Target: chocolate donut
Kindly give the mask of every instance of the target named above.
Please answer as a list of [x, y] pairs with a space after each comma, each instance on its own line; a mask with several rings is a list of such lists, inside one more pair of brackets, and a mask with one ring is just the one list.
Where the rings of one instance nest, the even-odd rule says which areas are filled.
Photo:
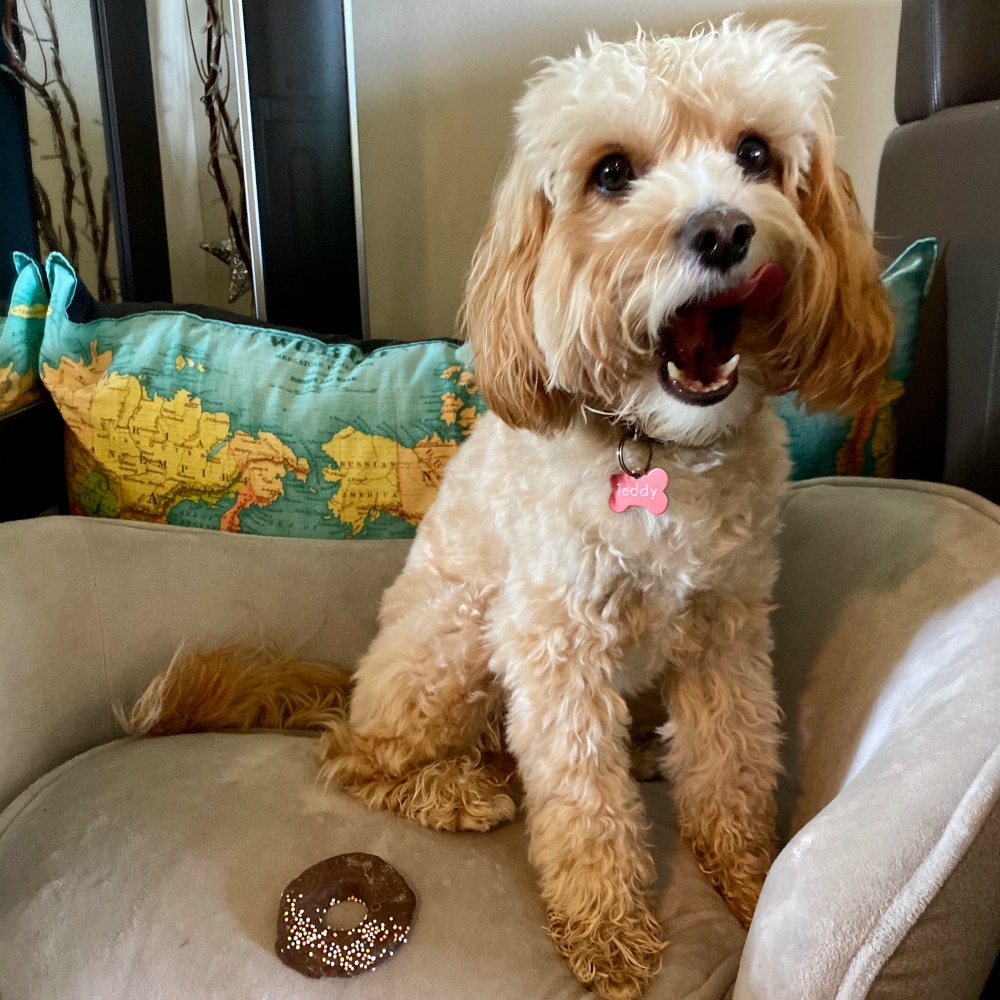
[[[331, 857], [309, 868], [290, 883], [282, 894], [277, 923], [276, 954], [286, 965], [310, 978], [333, 977], [350, 977], [374, 968], [388, 960], [407, 939], [416, 903], [414, 892], [396, 870], [381, 858], [367, 853], [355, 852]], [[331, 907], [347, 901], [363, 903], [367, 909], [367, 916], [360, 924], [349, 929], [334, 929], [327, 925], [325, 918]]]

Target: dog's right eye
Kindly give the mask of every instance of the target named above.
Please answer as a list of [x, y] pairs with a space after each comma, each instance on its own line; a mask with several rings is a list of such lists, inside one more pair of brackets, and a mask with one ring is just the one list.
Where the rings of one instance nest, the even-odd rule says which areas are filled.
[[750, 133], [743, 136], [736, 145], [735, 154], [736, 160], [747, 176], [755, 179], [763, 177], [771, 167], [771, 153], [767, 142], [758, 135]]
[[595, 167], [592, 176], [592, 183], [602, 192], [608, 194], [619, 194], [627, 189], [635, 178], [635, 172], [629, 159], [623, 153], [613, 153], [604, 157]]

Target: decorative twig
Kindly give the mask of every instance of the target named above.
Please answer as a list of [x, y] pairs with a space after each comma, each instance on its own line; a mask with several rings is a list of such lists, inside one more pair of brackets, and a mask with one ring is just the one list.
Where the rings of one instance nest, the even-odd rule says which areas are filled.
[[[78, 259], [79, 243], [73, 216], [73, 207], [76, 179], [72, 166], [68, 141], [62, 119], [62, 112], [58, 99], [49, 91], [48, 68], [45, 62], [45, 75], [41, 81], [31, 75], [26, 66], [26, 50], [22, 25], [16, 21], [14, 13], [14, 0], [4, 0], [4, 13], [2, 35], [9, 57], [9, 66], [5, 68], [30, 92], [39, 100], [48, 115], [53, 133], [57, 157], [62, 168], [63, 182], [63, 206], [66, 231], [66, 244], [67, 256], [74, 262]], [[32, 33], [36, 39], [38, 34]]]
[[98, 293], [100, 299], [107, 301], [114, 293], [107, 267], [107, 254], [101, 255], [100, 250], [102, 245], [107, 246], [106, 236], [100, 230], [92, 187], [92, 167], [83, 143], [81, 121], [78, 104], [64, 74], [59, 37], [52, 8], [52, 0], [42, 0], [42, 10], [49, 28], [53, 68], [56, 83], [70, 112], [71, 132], [80, 172], [79, 179], [84, 198], [85, 220], [85, 231], [97, 258]]
[[45, 255], [58, 249], [61, 244], [54, 224], [51, 203], [47, 193], [37, 177], [33, 177], [33, 185], [38, 232]]
[[[225, 69], [220, 71], [221, 85], [215, 89], [215, 96], [221, 127], [222, 136], [227, 153], [234, 165], [237, 178], [237, 199], [240, 211], [240, 225], [243, 242], [248, 244], [249, 227], [247, 213], [247, 200], [245, 194], [245, 180], [239, 131], [239, 122], [233, 122], [229, 113], [228, 104], [232, 74], [227, 32], [223, 22], [222, 26], [223, 42], [223, 54], [225, 58]], [[244, 261], [249, 269], [249, 251], [244, 254]], [[214, 5], [217, 0], [209, 0]]]
[[[9, 57], [9, 65], [3, 67], [44, 107], [52, 130], [56, 159], [60, 165], [62, 177], [62, 219], [66, 234], [63, 240], [56, 226], [50, 198], [38, 178], [34, 177], [34, 198], [40, 240], [47, 251], [62, 250], [74, 266], [79, 267], [80, 239], [75, 214], [76, 205], [82, 205], [84, 211], [83, 234], [96, 256], [98, 293], [103, 300], [113, 299], [115, 293], [108, 267], [108, 256], [110, 237], [110, 204], [103, 204], [99, 219], [93, 189], [93, 168], [84, 146], [79, 106], [65, 73], [59, 35], [51, 0], [39, 0], [49, 34], [42, 38], [29, 9], [20, 19], [16, 9], [16, 0], [2, 0], [3, 19], [0, 35]], [[33, 75], [27, 67], [27, 39], [36, 45], [42, 68], [41, 78]], [[63, 105], [68, 112], [69, 133], [64, 118]], [[103, 186], [107, 200], [107, 180]], [[82, 204], [77, 195], [78, 189], [82, 194]]]
[[109, 249], [111, 230], [110, 183], [108, 175], [105, 175], [102, 191], [101, 208], [101, 220], [99, 230], [99, 239], [96, 247], [99, 273], [108, 275], [108, 281], [111, 291], [106, 301], [113, 299], [115, 295], [108, 270]]
[[[250, 266], [247, 211], [242, 160], [238, 131], [240, 125], [231, 118], [227, 104], [230, 86], [230, 66], [227, 29], [218, 0], [204, 0], [206, 13], [204, 59], [199, 58], [188, 3], [184, 0], [189, 40], [203, 90], [201, 98], [209, 125], [209, 151], [208, 170], [216, 185], [226, 214], [228, 231], [237, 252], [248, 270]], [[231, 189], [222, 168], [223, 158], [231, 159], [236, 175], [235, 192]]]

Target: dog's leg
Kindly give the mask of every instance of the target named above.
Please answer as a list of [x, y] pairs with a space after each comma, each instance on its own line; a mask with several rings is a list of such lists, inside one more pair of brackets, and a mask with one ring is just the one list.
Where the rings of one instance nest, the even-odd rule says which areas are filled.
[[630, 775], [627, 747], [628, 710], [611, 681], [616, 668], [614, 627], [596, 610], [590, 619], [572, 621], [574, 599], [557, 599], [540, 588], [511, 607], [498, 609], [493, 628], [496, 649], [492, 664], [509, 692], [507, 739], [517, 758], [526, 796], [530, 859], [538, 874], [542, 897], [548, 909], [550, 933], [578, 979], [602, 997], [618, 1000], [638, 996], [656, 966], [664, 942], [649, 899], [655, 871], [644, 837], [645, 817], [638, 789]]
[[671, 734], [664, 772], [673, 780], [680, 832], [730, 908], [745, 926], [749, 924], [774, 851], [775, 792], [779, 770], [779, 711], [773, 687], [770, 653], [769, 605], [762, 601], [749, 602], [727, 595], [700, 595], [680, 622], [671, 640], [668, 694]]
[[457, 584], [440, 586], [431, 597], [394, 620], [385, 621], [405, 606], [410, 584], [404, 573], [388, 596], [382, 629], [358, 666], [351, 702], [349, 723], [334, 723], [320, 743], [321, 775], [372, 808], [384, 808], [438, 830], [485, 830], [514, 817], [515, 805], [507, 790], [511, 768], [501, 752], [499, 689], [488, 669], [481, 633], [482, 605], [467, 587]]

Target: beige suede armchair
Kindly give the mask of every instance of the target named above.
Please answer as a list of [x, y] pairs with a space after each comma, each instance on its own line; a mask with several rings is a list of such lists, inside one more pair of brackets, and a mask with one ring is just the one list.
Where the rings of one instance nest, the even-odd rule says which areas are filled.
[[[315, 783], [314, 738], [271, 733], [186, 735], [149, 740], [122, 738], [114, 706], [131, 702], [183, 643], [208, 647], [263, 636], [302, 656], [350, 668], [374, 633], [379, 596], [403, 564], [408, 542], [338, 542], [244, 536], [163, 526], [55, 517], [0, 524], [0, 999], [5, 1000], [316, 1000], [467, 1000], [586, 997], [550, 943], [520, 821], [487, 834], [440, 834], [363, 806]], [[649, 1000], [961, 1000], [979, 997], [1000, 946], [1000, 510], [984, 496], [1000, 501], [1000, 189], [1000, 86], [994, 62], [1000, 15], [994, 0], [904, 0], [897, 105], [901, 125], [886, 144], [875, 224], [890, 255], [920, 236], [938, 236], [943, 251], [901, 412], [900, 473], [969, 488], [910, 481], [815, 480], [794, 486], [784, 509], [774, 664], [785, 717], [785, 778], [778, 793], [783, 842], [748, 934], [743, 932], [677, 839], [665, 783], [643, 784], [660, 880], [661, 915], [670, 943]], [[382, 968], [352, 980], [309, 981], [284, 966], [273, 954], [278, 902], [283, 887], [314, 862], [350, 850], [379, 854], [401, 871], [419, 898], [410, 942]]]
[[[373, 634], [378, 596], [402, 565], [406, 542], [330, 542], [237, 536], [186, 529], [62, 517], [0, 525], [0, 863], [0, 995], [9, 1000], [73, 998], [351, 998], [585, 997], [549, 943], [520, 822], [486, 835], [436, 833], [364, 807], [316, 784], [311, 738], [265, 733], [121, 740], [113, 706], [133, 699], [183, 641], [215, 645], [259, 632], [312, 658], [350, 665]], [[785, 507], [775, 662], [787, 720], [786, 769], [780, 804], [789, 837], [769, 876], [750, 933], [745, 936], [675, 837], [666, 784], [644, 784], [660, 874], [663, 918], [671, 944], [649, 998], [977, 997], [1000, 941], [1000, 509], [965, 491], [922, 483], [815, 480], [795, 487]], [[357, 849], [379, 854], [398, 868], [418, 893], [418, 909], [410, 942], [387, 966], [357, 979], [315, 984], [281, 965], [273, 950], [278, 899], [285, 884], [318, 859]]]

